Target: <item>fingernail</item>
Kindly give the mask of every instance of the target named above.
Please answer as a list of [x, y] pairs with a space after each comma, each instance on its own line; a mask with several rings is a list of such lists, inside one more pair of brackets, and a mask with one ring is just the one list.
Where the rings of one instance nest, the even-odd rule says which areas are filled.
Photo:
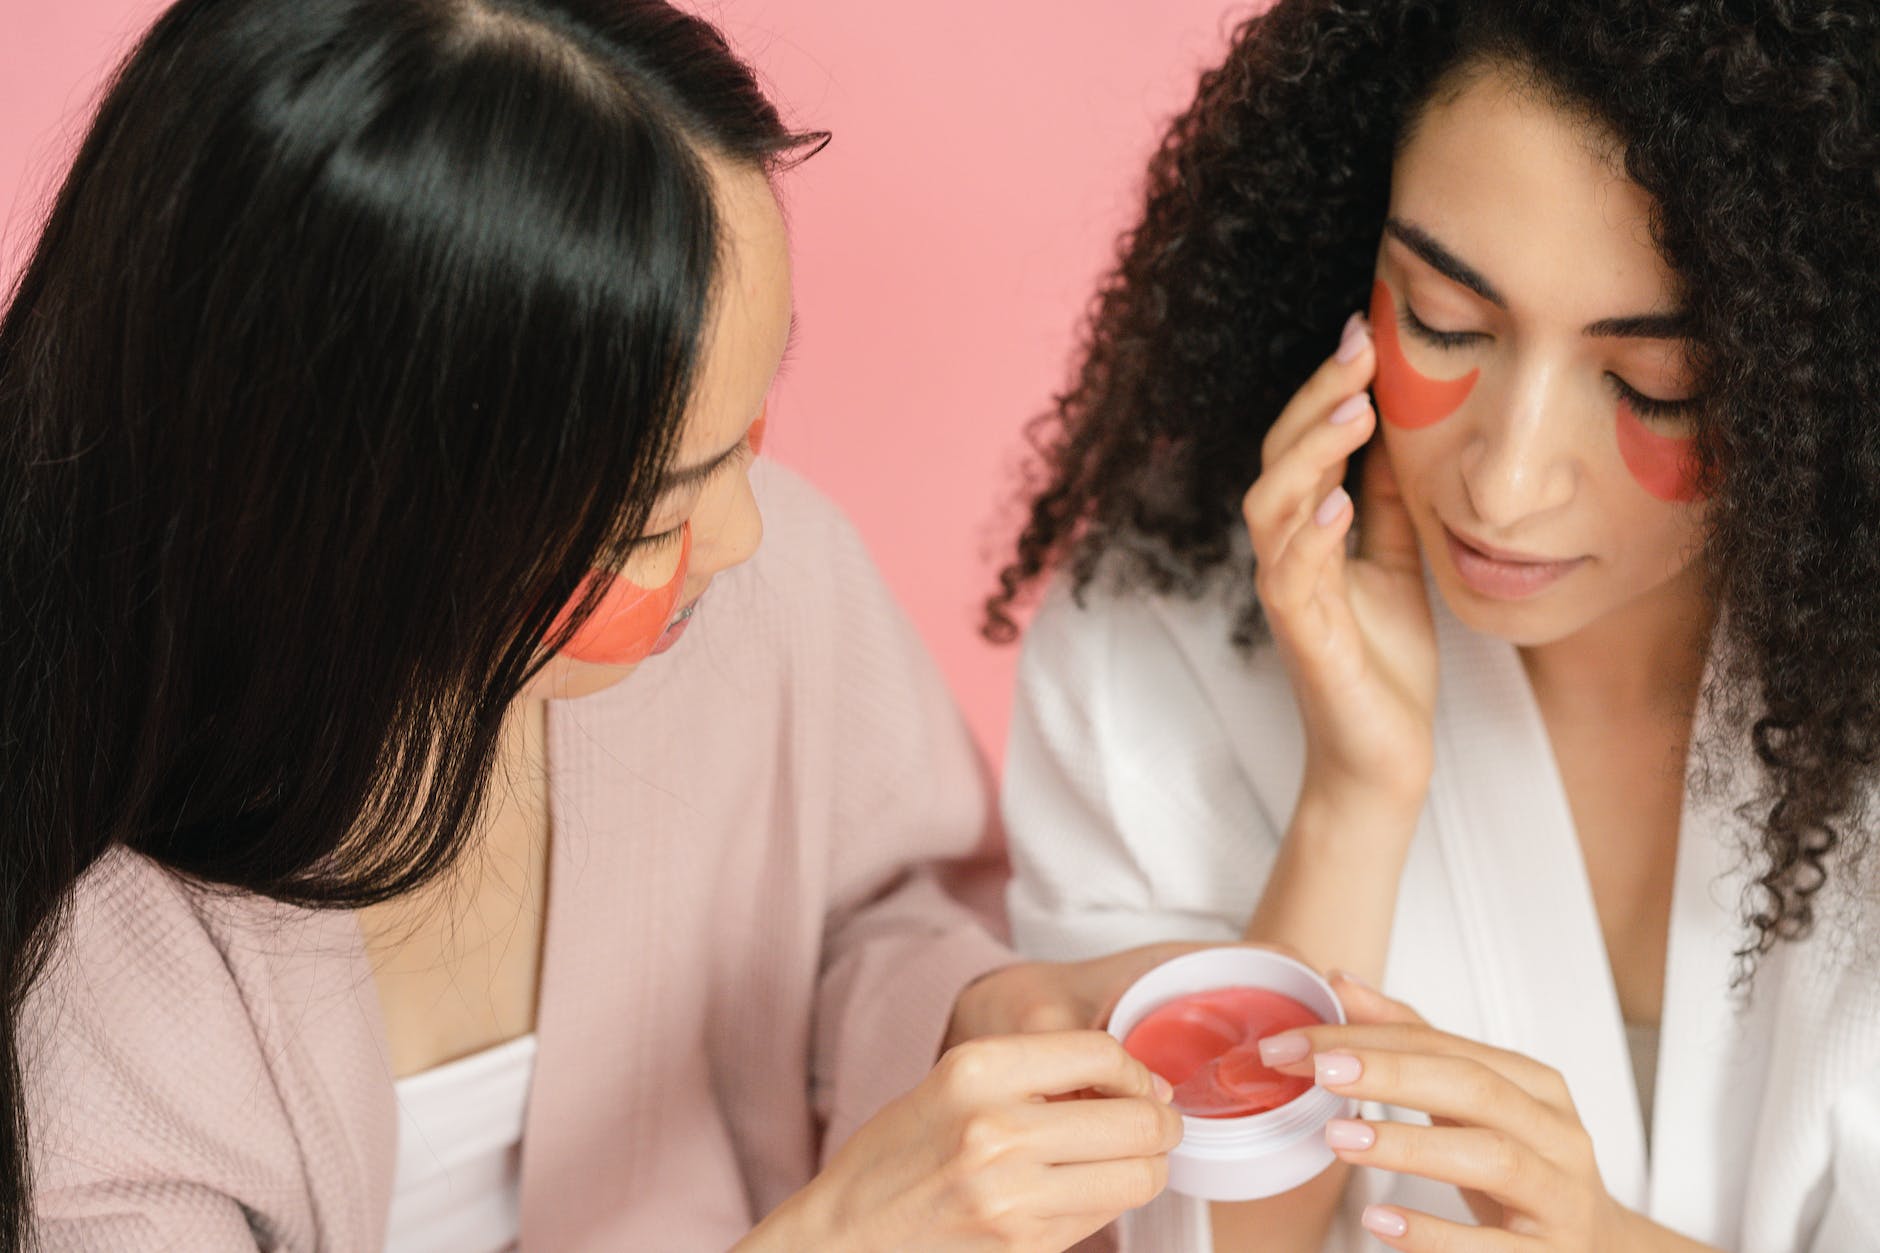
[[1367, 1230], [1375, 1234], [1389, 1238], [1400, 1238], [1407, 1233], [1407, 1222], [1403, 1216], [1393, 1211], [1375, 1205], [1365, 1206], [1361, 1216], [1361, 1225]]
[[1360, 355], [1369, 342], [1370, 337], [1361, 314], [1354, 312], [1344, 326], [1339, 346], [1335, 354], [1335, 360], [1341, 363], [1349, 363]]
[[1347, 491], [1342, 486], [1334, 489], [1315, 511], [1314, 518], [1315, 523], [1320, 526], [1327, 526], [1339, 517], [1349, 499]]
[[1343, 425], [1354, 421], [1370, 408], [1370, 399], [1366, 393], [1361, 392], [1345, 399], [1328, 414], [1328, 422], [1333, 425]]
[[1158, 1074], [1153, 1074], [1153, 1081], [1154, 1089], [1159, 1099], [1165, 1104], [1173, 1101], [1174, 1089], [1167, 1079]]
[[1268, 1066], [1285, 1065], [1303, 1060], [1312, 1051], [1308, 1037], [1297, 1034], [1280, 1034], [1260, 1040], [1257, 1045], [1262, 1063]]
[[1340, 1086], [1354, 1082], [1361, 1076], [1362, 1068], [1359, 1059], [1353, 1055], [1345, 1053], [1325, 1053], [1315, 1057], [1315, 1081], [1322, 1086]]
[[1377, 1136], [1375, 1129], [1363, 1121], [1346, 1119], [1333, 1119], [1326, 1124], [1325, 1137], [1327, 1146], [1335, 1150], [1367, 1150], [1375, 1144]]

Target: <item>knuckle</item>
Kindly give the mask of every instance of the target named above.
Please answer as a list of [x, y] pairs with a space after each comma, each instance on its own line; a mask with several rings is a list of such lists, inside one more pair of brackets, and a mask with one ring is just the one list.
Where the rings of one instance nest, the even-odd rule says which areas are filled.
[[989, 1081], [992, 1064], [989, 1054], [992, 1050], [990, 1043], [984, 1039], [968, 1041], [955, 1046], [944, 1054], [935, 1068], [935, 1074], [943, 1090], [955, 1095], [976, 1090]]
[[1489, 1068], [1477, 1061], [1470, 1060], [1465, 1064], [1460, 1081], [1464, 1098], [1473, 1109], [1487, 1105], [1496, 1094], [1498, 1084], [1497, 1077]]
[[1146, 1204], [1160, 1194], [1167, 1181], [1167, 1162], [1161, 1158], [1141, 1158], [1132, 1160], [1125, 1174], [1117, 1196], [1120, 1209], [1134, 1209]]
[[1519, 1146], [1504, 1133], [1497, 1131], [1486, 1132], [1483, 1148], [1485, 1175], [1493, 1186], [1504, 1189], [1518, 1181], [1522, 1172], [1523, 1156]]
[[964, 1119], [960, 1125], [955, 1160], [968, 1171], [976, 1175], [988, 1165], [1005, 1155], [1011, 1149], [1013, 1138], [1012, 1131], [999, 1116], [991, 1112], [979, 1112]]

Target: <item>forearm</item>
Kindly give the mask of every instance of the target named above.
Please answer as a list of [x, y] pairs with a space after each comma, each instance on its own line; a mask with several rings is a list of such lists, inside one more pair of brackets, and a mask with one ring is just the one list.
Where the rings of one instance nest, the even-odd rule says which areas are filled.
[[1623, 1247], [1631, 1253], [1722, 1253], [1715, 1247], [1692, 1239], [1669, 1229], [1634, 1211], [1627, 1211], [1628, 1229]]
[[[1248, 940], [1286, 945], [1318, 969], [1341, 969], [1374, 983], [1381, 981], [1403, 860], [1421, 801], [1349, 803], [1339, 810], [1303, 795], [1261, 899], [1245, 932]], [[1213, 1204], [1211, 1216], [1217, 1253], [1309, 1253], [1322, 1247], [1351, 1168], [1336, 1162], [1318, 1178], [1285, 1194], [1259, 1201]]]
[[1308, 788], [1302, 795], [1273, 870], [1245, 932], [1247, 940], [1287, 946], [1319, 970], [1344, 970], [1374, 984], [1381, 983], [1403, 865], [1422, 799], [1345, 798], [1342, 803], [1325, 800]]

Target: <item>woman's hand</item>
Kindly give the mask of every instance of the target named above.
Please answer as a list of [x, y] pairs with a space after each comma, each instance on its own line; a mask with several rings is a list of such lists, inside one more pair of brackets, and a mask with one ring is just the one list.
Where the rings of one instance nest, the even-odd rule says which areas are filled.
[[1148, 945], [1081, 962], [1022, 962], [987, 973], [967, 987], [956, 1001], [945, 1044], [946, 1048], [982, 1036], [1104, 1028], [1114, 1006], [1131, 984], [1150, 969], [1185, 953], [1219, 945], [1201, 942], [1174, 941]]
[[1381, 444], [1368, 455], [1357, 509], [1358, 541], [1356, 554], [1347, 555], [1347, 534], [1355, 520], [1352, 504], [1342, 485], [1348, 460], [1376, 431], [1377, 419], [1365, 390], [1375, 374], [1375, 353], [1364, 318], [1354, 314], [1338, 352], [1298, 391], [1269, 431], [1262, 446], [1262, 473], [1243, 499], [1243, 512], [1256, 553], [1258, 594], [1292, 680], [1305, 727], [1308, 763], [1302, 804], [1315, 798], [1333, 808], [1363, 808], [1371, 797], [1419, 805], [1432, 767], [1437, 660], [1434, 634], [1414, 532]]
[[911, 1253], [1058, 1253], [1158, 1194], [1166, 1182], [1166, 1155], [1182, 1138], [1182, 1119], [1169, 1104], [1169, 1088], [1107, 1035], [1090, 1030], [974, 1040], [948, 1051], [924, 1082], [866, 1123], [813, 1182], [739, 1248], [815, 1249], [827, 1253], [869, 1253], [889, 1249]]
[[1289, 1074], [1314, 1074], [1319, 1085], [1341, 1095], [1423, 1111], [1432, 1117], [1433, 1126], [1337, 1119], [1327, 1127], [1327, 1141], [1343, 1161], [1455, 1184], [1481, 1225], [1473, 1227], [1392, 1206], [1368, 1206], [1363, 1225], [1390, 1247], [1418, 1253], [1618, 1250], [1660, 1247], [1647, 1233], [1653, 1226], [1612, 1199], [1600, 1178], [1591, 1142], [1559, 1073], [1533, 1059], [1437, 1031], [1409, 1008], [1342, 974], [1334, 983], [1352, 1024], [1281, 1033], [1261, 1042], [1262, 1060]]

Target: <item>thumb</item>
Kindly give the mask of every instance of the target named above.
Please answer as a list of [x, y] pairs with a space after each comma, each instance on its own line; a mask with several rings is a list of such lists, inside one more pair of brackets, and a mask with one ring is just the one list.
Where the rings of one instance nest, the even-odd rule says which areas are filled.
[[1375, 1025], [1390, 1024], [1427, 1025], [1420, 1015], [1408, 1005], [1390, 998], [1367, 983], [1345, 972], [1339, 971], [1331, 974], [1329, 980], [1345, 1010], [1348, 1022], [1354, 1025]]
[[1397, 570], [1420, 570], [1421, 561], [1413, 525], [1384, 443], [1377, 438], [1365, 453], [1356, 518], [1358, 556], [1378, 565]]

